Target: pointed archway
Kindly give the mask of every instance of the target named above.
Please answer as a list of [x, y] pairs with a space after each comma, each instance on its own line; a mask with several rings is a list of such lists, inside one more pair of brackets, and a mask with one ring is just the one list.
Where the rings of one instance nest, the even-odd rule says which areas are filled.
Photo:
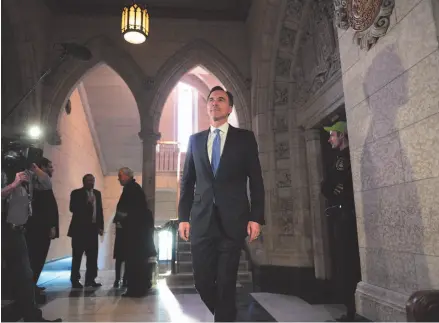
[[240, 126], [242, 128], [251, 129], [250, 98], [250, 89], [246, 81], [229, 59], [216, 48], [204, 40], [197, 40], [184, 46], [165, 62], [159, 70], [155, 78], [153, 87], [149, 96], [150, 102], [148, 111], [152, 117], [152, 124], [148, 117], [143, 120], [149, 124], [142, 126], [142, 129], [151, 129], [154, 133], [158, 133], [161, 115], [163, 107], [169, 94], [179, 81], [188, 72], [197, 66], [201, 66], [217, 77], [226, 88], [232, 92], [235, 98], [235, 104]]
[[93, 58], [87, 62], [82, 62], [72, 59], [66, 60], [59, 69], [54, 71], [46, 80], [43, 95], [43, 120], [50, 133], [56, 134], [59, 115], [61, 110], [65, 105], [71, 94], [83, 77], [92, 70], [101, 64], [105, 64], [112, 68], [124, 81], [127, 85], [135, 98], [139, 111], [140, 116], [142, 119], [142, 111], [141, 106], [145, 106], [146, 98], [146, 92], [144, 87], [147, 78], [142, 72], [139, 66], [131, 56], [104, 36], [100, 36], [91, 39], [84, 44], [92, 51]]

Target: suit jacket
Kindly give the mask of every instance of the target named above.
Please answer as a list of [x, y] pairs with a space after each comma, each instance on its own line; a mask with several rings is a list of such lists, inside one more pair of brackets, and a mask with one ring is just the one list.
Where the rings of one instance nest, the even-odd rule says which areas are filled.
[[28, 230], [37, 230], [46, 231], [48, 235], [50, 229], [54, 226], [56, 230], [56, 234], [55, 238], [59, 238], [59, 219], [58, 206], [53, 192], [50, 188], [50, 190], [34, 190], [33, 193], [32, 208], [33, 212], [26, 225]]
[[[81, 188], [72, 191], [70, 201], [70, 210], [72, 213], [72, 217], [67, 236], [71, 237], [80, 236], [84, 234], [84, 230], [91, 226], [92, 222], [92, 218], [93, 212], [92, 206], [87, 202], [87, 192], [85, 188]], [[103, 230], [104, 226], [102, 200], [100, 191], [94, 189], [93, 191], [95, 196], [96, 210], [96, 234], [98, 234], [98, 230]]]
[[[179, 222], [191, 222], [191, 240], [197, 239], [207, 235], [215, 203], [223, 228], [229, 237], [236, 240], [244, 239], [247, 234], [247, 225], [250, 220], [264, 225], [264, 188], [256, 140], [253, 132], [229, 126], [227, 135], [216, 176], [214, 176], [209, 159], [207, 149], [207, 142], [210, 129], [193, 135], [190, 137], [181, 184], [181, 191], [179, 207]], [[250, 201], [247, 192], [247, 183], [249, 179]]]

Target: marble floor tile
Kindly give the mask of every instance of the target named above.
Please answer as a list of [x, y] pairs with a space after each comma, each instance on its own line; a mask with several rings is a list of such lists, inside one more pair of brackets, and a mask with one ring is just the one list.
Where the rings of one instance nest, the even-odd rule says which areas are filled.
[[276, 321], [285, 322], [323, 322], [329, 320], [333, 320], [334, 318], [328, 310], [323, 306], [312, 305], [299, 298], [294, 296], [277, 294], [267, 293], [251, 293], [251, 296], [255, 298], [258, 302], [263, 307], [273, 316]]

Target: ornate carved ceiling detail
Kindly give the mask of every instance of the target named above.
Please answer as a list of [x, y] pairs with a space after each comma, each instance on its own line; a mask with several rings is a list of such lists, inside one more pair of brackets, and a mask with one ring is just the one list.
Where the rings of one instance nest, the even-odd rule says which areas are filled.
[[375, 45], [379, 38], [383, 37], [386, 33], [390, 24], [390, 18], [395, 4], [395, 0], [334, 0], [335, 18], [336, 26], [344, 30], [351, 28], [356, 31], [354, 35], [354, 41], [359, 45], [362, 50], [368, 50]]

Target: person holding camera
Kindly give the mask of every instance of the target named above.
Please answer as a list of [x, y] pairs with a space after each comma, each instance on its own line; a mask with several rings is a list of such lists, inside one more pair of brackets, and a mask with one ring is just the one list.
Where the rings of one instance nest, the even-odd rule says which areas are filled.
[[35, 286], [25, 236], [25, 226], [28, 220], [32, 215], [32, 201], [34, 189], [51, 189], [51, 182], [49, 176], [35, 164], [31, 165], [30, 169], [19, 172], [15, 175], [15, 179], [11, 184], [6, 185], [7, 179], [2, 171], [2, 189], [1, 193], [4, 210], [3, 214], [4, 216], [2, 228], [2, 254], [9, 272], [12, 276], [14, 288], [14, 295], [20, 315], [25, 322], [62, 322], [59, 318], [54, 321], [43, 319], [41, 310], [37, 308], [35, 300]]

